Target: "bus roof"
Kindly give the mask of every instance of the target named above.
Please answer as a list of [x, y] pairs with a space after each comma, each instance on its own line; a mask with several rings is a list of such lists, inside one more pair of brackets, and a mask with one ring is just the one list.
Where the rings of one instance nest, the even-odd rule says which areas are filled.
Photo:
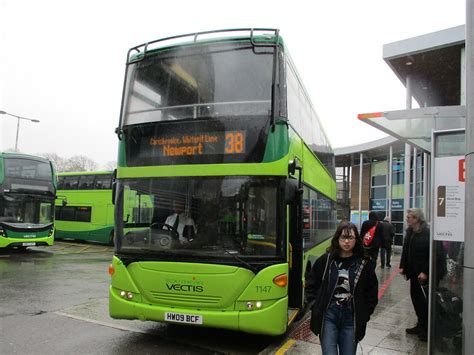
[[46, 158], [32, 155], [22, 153], [12, 152], [0, 152], [0, 157], [3, 158], [7, 158], [26, 159], [35, 160], [43, 162], [50, 162], [50, 160]]
[[111, 174], [114, 172], [112, 171], [79, 171], [77, 172], [58, 172], [57, 175], [60, 176], [69, 176], [88, 175], [94, 175], [107, 174]]
[[192, 33], [163, 38], [141, 44], [130, 49], [127, 55], [127, 63], [132, 63], [140, 60], [144, 58], [146, 54], [157, 52], [183, 46], [199, 45], [220, 42], [233, 41], [250, 40], [256, 46], [267, 47], [274, 46], [277, 42], [280, 46], [284, 47], [283, 39], [279, 35], [279, 29], [265, 28], [242, 28], [238, 29], [227, 29]]

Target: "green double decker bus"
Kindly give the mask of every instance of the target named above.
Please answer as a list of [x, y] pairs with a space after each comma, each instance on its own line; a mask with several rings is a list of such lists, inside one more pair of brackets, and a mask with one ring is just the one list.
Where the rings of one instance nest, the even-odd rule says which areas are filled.
[[13, 248], [24, 249], [30, 246], [52, 246], [54, 241], [54, 203], [56, 191], [56, 176], [52, 162], [44, 158], [18, 153], [0, 153], [0, 248]]
[[66, 239], [73, 240], [90, 241], [107, 244], [113, 244], [114, 226], [114, 206], [112, 202], [112, 187], [113, 171], [98, 171], [96, 172], [68, 172], [58, 173], [58, 187], [55, 214], [56, 239]]
[[[278, 30], [274, 29], [234, 29], [190, 34], [162, 39], [134, 47], [128, 52], [120, 121], [117, 130], [119, 141], [119, 156], [115, 188], [115, 251], [110, 269], [109, 311], [112, 318], [137, 319], [230, 329], [251, 333], [274, 335], [283, 334], [291, 322], [304, 308], [304, 276], [319, 254], [324, 252], [336, 227], [336, 191], [334, 157], [331, 147]], [[127, 198], [130, 194], [147, 197], [152, 204], [151, 221], [130, 227], [127, 221]]]
[[[55, 217], [56, 239], [62, 239], [84, 241], [114, 245], [114, 206], [112, 198], [113, 171], [83, 171], [81, 172], [64, 172], [58, 173], [58, 187], [55, 211]], [[132, 191], [126, 193], [125, 206], [127, 228], [135, 228], [143, 223], [149, 223], [151, 219], [152, 205], [149, 197], [136, 194]]]

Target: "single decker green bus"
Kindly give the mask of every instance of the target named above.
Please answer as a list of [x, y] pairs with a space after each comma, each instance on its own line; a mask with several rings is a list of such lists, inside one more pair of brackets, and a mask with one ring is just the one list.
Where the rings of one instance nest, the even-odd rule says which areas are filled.
[[[324, 252], [336, 227], [336, 187], [333, 151], [278, 29], [232, 29], [189, 34], [161, 39], [134, 47], [128, 52], [119, 126], [116, 131], [119, 139], [119, 154], [116, 183], [113, 190], [115, 205], [115, 250], [110, 268], [109, 313], [115, 319], [136, 319], [229, 329], [258, 334], [278, 335], [283, 333], [305, 306], [304, 286], [305, 276], [318, 256]], [[146, 196], [152, 204], [151, 220], [131, 228], [127, 225], [127, 197], [130, 193]]]
[[54, 242], [54, 203], [56, 192], [56, 176], [52, 162], [47, 159], [35, 156], [17, 153], [6, 153], [0, 153], [0, 248], [13, 248], [24, 249], [30, 246], [51, 246]]

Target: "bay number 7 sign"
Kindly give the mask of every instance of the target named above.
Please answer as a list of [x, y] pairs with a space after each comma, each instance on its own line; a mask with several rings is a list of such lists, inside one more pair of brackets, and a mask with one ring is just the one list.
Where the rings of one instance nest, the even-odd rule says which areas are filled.
[[464, 156], [453, 156], [451, 157], [443, 157], [435, 158], [435, 173], [434, 177], [435, 195], [435, 199], [436, 203], [434, 217], [434, 240], [457, 241], [464, 241], [465, 192], [465, 161]]

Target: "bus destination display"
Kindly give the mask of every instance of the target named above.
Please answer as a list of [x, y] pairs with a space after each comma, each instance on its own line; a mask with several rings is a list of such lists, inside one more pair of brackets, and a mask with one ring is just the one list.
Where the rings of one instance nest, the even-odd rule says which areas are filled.
[[243, 130], [234, 131], [210, 132], [195, 134], [178, 134], [163, 136], [154, 136], [149, 138], [149, 144], [153, 150], [154, 155], [164, 157], [191, 156], [230, 154], [228, 155], [243, 154], [246, 152], [246, 136]]

